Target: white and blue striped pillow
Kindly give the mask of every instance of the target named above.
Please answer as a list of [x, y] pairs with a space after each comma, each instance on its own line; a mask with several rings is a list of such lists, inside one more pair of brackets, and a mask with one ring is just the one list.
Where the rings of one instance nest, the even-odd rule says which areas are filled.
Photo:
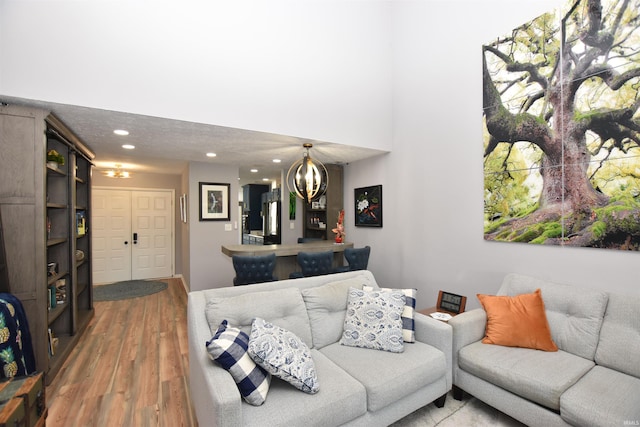
[[[405, 306], [401, 316], [402, 316], [402, 333], [404, 342], [415, 343], [415, 326], [414, 315], [415, 311], [417, 290], [413, 288], [408, 289], [396, 289], [403, 293], [405, 297]], [[364, 285], [362, 289], [365, 291], [371, 291], [375, 288]], [[396, 290], [389, 288], [382, 288], [379, 290], [388, 292]]]
[[228, 327], [227, 320], [223, 320], [212, 339], [206, 343], [208, 353], [210, 358], [218, 363], [231, 374], [238, 387], [243, 398], [250, 404], [256, 406], [262, 405], [266, 399], [270, 384], [271, 375], [253, 361], [247, 352], [249, 336], [238, 328]]

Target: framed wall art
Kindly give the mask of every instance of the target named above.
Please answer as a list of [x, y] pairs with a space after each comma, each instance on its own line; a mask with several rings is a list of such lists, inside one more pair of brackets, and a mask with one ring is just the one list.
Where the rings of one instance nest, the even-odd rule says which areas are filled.
[[200, 213], [199, 217], [200, 221], [230, 220], [230, 200], [229, 196], [230, 190], [230, 184], [226, 183], [213, 183], [199, 182], [199, 199]]
[[187, 194], [182, 194], [179, 199], [180, 205], [180, 212], [181, 220], [183, 223], [187, 223]]
[[364, 187], [354, 189], [355, 215], [355, 226], [376, 227], [382, 227], [383, 223], [382, 194], [382, 185], [378, 185], [374, 186]]

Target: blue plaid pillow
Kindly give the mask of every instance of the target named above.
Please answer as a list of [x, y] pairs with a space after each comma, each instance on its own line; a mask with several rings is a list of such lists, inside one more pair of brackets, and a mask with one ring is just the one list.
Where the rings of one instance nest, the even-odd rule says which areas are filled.
[[231, 374], [237, 384], [242, 397], [250, 404], [256, 406], [262, 405], [266, 399], [270, 384], [271, 375], [253, 361], [247, 352], [249, 336], [238, 328], [228, 327], [227, 320], [223, 320], [212, 339], [206, 343], [208, 353], [210, 358], [218, 363]]
[[[403, 293], [405, 297], [405, 306], [402, 315], [402, 333], [404, 342], [412, 343], [415, 342], [415, 316], [416, 296], [417, 290], [413, 288], [407, 289], [397, 289]], [[364, 291], [374, 291], [373, 287], [364, 285], [363, 288]], [[395, 289], [387, 288], [380, 288], [381, 291], [391, 292]]]

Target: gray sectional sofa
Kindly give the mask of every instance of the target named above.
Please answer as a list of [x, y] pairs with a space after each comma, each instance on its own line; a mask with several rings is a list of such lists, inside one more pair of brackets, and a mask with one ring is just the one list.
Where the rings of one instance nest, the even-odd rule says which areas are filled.
[[[379, 288], [370, 271], [355, 271], [299, 279], [190, 292], [188, 298], [188, 326], [191, 396], [200, 426], [385, 426], [434, 401], [441, 405], [452, 384], [451, 345], [451, 327], [417, 312], [415, 316], [416, 343], [405, 343], [403, 353], [398, 353], [345, 346], [339, 343], [343, 330], [348, 288], [366, 285]], [[318, 394], [307, 394], [276, 378], [272, 379], [266, 401], [260, 406], [252, 406], [242, 400], [234, 381], [229, 373], [209, 359], [205, 345], [223, 319], [249, 333], [253, 317], [260, 317], [294, 333], [310, 347], [320, 386]]]
[[454, 397], [461, 399], [464, 391], [520, 421], [531, 426], [611, 426], [640, 425], [640, 297], [625, 296], [556, 283], [511, 273], [504, 280], [498, 294], [512, 296], [541, 290], [552, 337], [560, 351], [551, 352], [486, 344], [482, 344], [487, 318], [483, 308], [472, 310], [457, 316], [449, 321], [453, 329], [453, 367]]

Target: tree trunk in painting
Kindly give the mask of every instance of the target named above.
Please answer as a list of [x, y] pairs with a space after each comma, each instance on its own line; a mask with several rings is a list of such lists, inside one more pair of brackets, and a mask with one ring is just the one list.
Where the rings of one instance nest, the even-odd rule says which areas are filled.
[[[600, 0], [576, 1], [562, 21], [551, 14], [544, 15], [483, 47], [483, 103], [486, 128], [485, 147], [485, 239], [551, 244], [561, 244], [638, 250], [640, 243], [640, 154], [640, 121], [637, 116], [640, 103], [638, 88], [640, 77], [640, 23], [638, 5], [629, 0], [608, 5], [604, 14]], [[529, 173], [538, 174], [542, 181], [536, 193], [526, 187]], [[517, 186], [525, 186], [525, 192], [512, 190]]]

